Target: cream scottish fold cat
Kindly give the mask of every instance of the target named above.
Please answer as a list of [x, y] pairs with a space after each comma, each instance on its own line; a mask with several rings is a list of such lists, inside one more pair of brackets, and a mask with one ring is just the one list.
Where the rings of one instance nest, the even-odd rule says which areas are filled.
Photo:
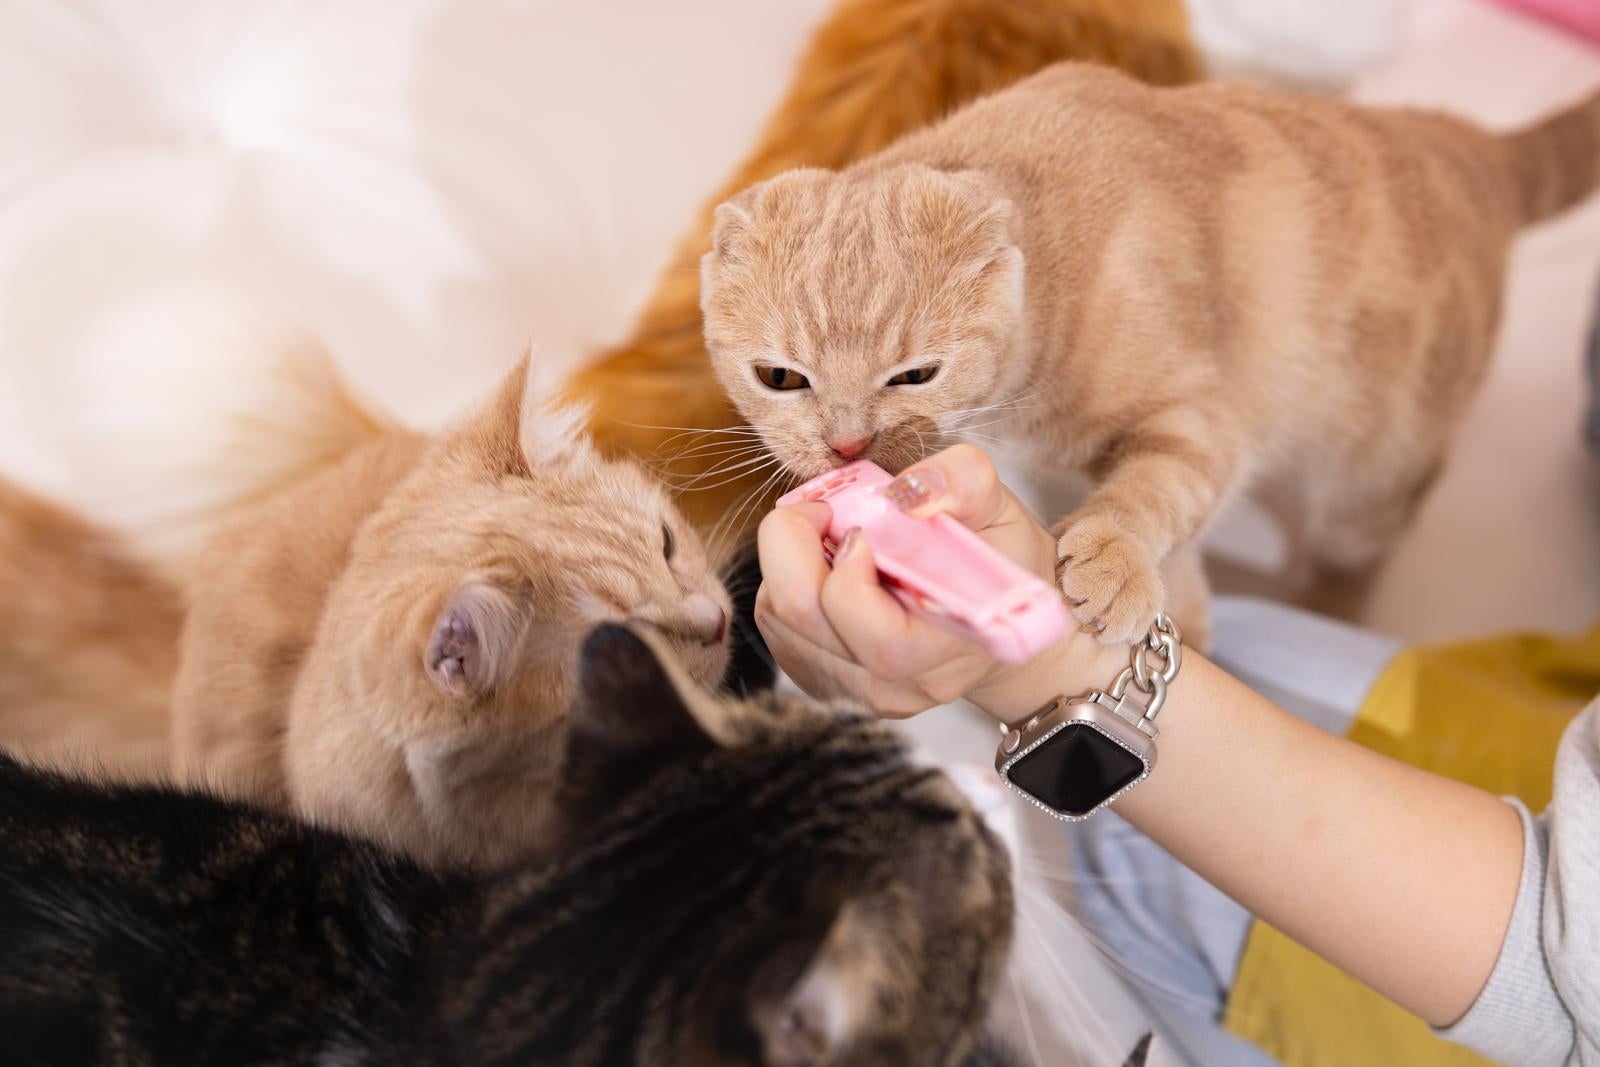
[[1096, 480], [1096, 491], [1058, 527], [1061, 584], [1080, 622], [1119, 642], [1136, 636], [1168, 598], [1158, 568], [1167, 561], [1204, 591], [1193, 540], [1231, 494], [1259, 487], [1292, 502], [1304, 549], [1318, 568], [1345, 572], [1368, 568], [1406, 525], [1487, 365], [1497, 325], [1508, 248], [1518, 229], [1578, 203], [1600, 183], [1600, 97], [1521, 134], [1499, 138], [1440, 114], [1374, 109], [1223, 84], [1159, 90], [1097, 66], [1059, 64], [843, 171], [795, 170], [760, 184], [718, 208], [713, 249], [702, 262], [706, 338], [721, 380], [744, 417], [797, 476], [808, 477], [860, 455], [899, 468], [977, 423]]

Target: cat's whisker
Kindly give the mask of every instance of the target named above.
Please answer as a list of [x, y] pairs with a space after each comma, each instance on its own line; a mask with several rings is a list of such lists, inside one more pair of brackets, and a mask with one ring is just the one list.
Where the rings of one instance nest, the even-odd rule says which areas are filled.
[[[1060, 1005], [1069, 1021], [1068, 1028], [1078, 1041], [1090, 1047], [1096, 1043], [1096, 1038], [1083, 1023], [1077, 981], [1061, 960], [1054, 947], [1028, 909], [1029, 905], [1037, 906], [1037, 902], [1019, 897], [1017, 912], [1017, 937], [1012, 951], [1035, 966], [1029, 969], [1037, 971], [1041, 964], [1044, 974], [1032, 976], [1043, 980], [1036, 983], [1043, 990], [1064, 989], [1068, 995], [1061, 997]], [[1018, 1009], [1032, 1026], [1028, 1003], [1024, 998]], [[1103, 1062], [1114, 1062], [1114, 1057], [1104, 1057]]]
[[765, 448], [743, 448], [722, 452], [713, 452], [695, 456], [680, 458], [693, 462], [711, 464], [700, 475], [714, 473], [718, 465], [769, 456]]
[[[747, 493], [717, 526], [716, 533], [719, 538], [732, 538], [738, 535], [748, 514], [754, 509], [759, 507], [776, 483], [788, 473], [786, 467], [779, 463], [762, 483]], [[718, 544], [718, 552], [725, 552], [732, 546], [728, 544]]]
[[674, 461], [723, 454], [759, 451], [764, 451], [766, 446], [762, 443], [714, 441], [707, 442], [672, 453], [669, 459]]
[[[1163, 880], [1153, 875], [1130, 875], [1121, 877], [1086, 874], [1071, 867], [1060, 864], [1055, 856], [1031, 847], [1024, 842], [1016, 851], [1019, 868], [1024, 873], [1041, 877], [1052, 881], [1076, 886], [1153, 885]], [[1169, 877], [1176, 878], [1178, 874], [1175, 868]]]
[[1014, 972], [1010, 976], [1010, 982], [1024, 1036], [1028, 1046], [1027, 1050], [1034, 1067], [1046, 1067], [1032, 1024], [1031, 1014], [1028, 1009], [1026, 999], [1023, 994], [1020, 977]]
[[958, 436], [969, 439], [973, 438], [990, 442], [993, 446], [1027, 455], [1041, 462], [1045, 462], [1046, 458], [1042, 452], [1012, 440], [995, 435], [969, 430], [960, 431]]
[[675, 475], [678, 479], [688, 484], [716, 477], [723, 473], [737, 468], [730, 465], [741, 464], [750, 464], [770, 457], [764, 448], [751, 451], [696, 457], [697, 462], [705, 465], [700, 471], [681, 471]]
[[744, 524], [764, 502], [772, 489], [785, 475], [787, 469], [779, 462], [768, 476], [735, 512], [735, 523], [729, 530], [739, 530]]
[[997, 400], [993, 403], [985, 403], [974, 408], [962, 408], [942, 414], [941, 419], [971, 419], [998, 411], [1016, 411], [1038, 405], [1023, 405], [1024, 398], [1020, 397], [1006, 400]]
[[751, 497], [759, 494], [760, 486], [750, 489], [738, 498], [733, 507], [727, 509], [707, 533], [705, 539], [713, 558], [721, 558], [733, 547], [729, 542], [735, 529], [735, 513], [742, 508]]
[[[747, 478], [753, 478], [768, 467], [780, 463], [777, 459], [768, 455], [764, 455], [745, 460], [730, 467], [714, 468], [704, 474], [686, 480], [681, 488], [682, 492], [702, 492], [712, 490], [736, 483]], [[707, 484], [700, 484], [703, 478], [716, 478], [720, 479]]]
[[1038, 451], [1010, 440], [987, 434], [963, 431], [950, 436], [952, 441], [973, 444], [987, 452], [997, 453], [1003, 458], [1035, 474], [1055, 469], [1055, 465], [1049, 457]]
[[971, 445], [983, 451], [1013, 464], [1034, 472], [1047, 467], [1045, 460], [1039, 456], [1016, 452], [1008, 442], [979, 435], [960, 435], [952, 438], [952, 443], [962, 443]]
[[940, 428], [946, 432], [970, 432], [976, 430], [982, 430], [997, 426], [1005, 426], [1010, 421], [1003, 416], [998, 418], [992, 418], [979, 422], [964, 421], [946, 426], [940, 423]]
[[[729, 462], [736, 460], [742, 465], [755, 463], [764, 457], [758, 456], [730, 457], [714, 466], [698, 472], [687, 473], [667, 467], [656, 468], [657, 476], [676, 493], [703, 491], [718, 487], [706, 484], [709, 480], [716, 479], [735, 472], [738, 468], [728, 466]], [[749, 471], [745, 474], [753, 475], [756, 471]]]
[[967, 428], [976, 420], [985, 416], [992, 416], [985, 426], [1012, 422], [1014, 413], [1043, 407], [1042, 404], [1025, 403], [1043, 392], [1043, 386], [989, 404], [943, 413], [933, 419], [946, 432]]
[[1103, 939], [1086, 928], [1059, 903], [1036, 887], [1024, 887], [1024, 893], [1041, 895], [1049, 906], [1040, 908], [1037, 914], [1052, 920], [1057, 929], [1092, 948], [1111, 966], [1129, 980], [1174, 1003], [1213, 1011], [1216, 1005], [1204, 997], [1182, 988], [1139, 967], [1118, 958], [1114, 950]]
[[674, 441], [687, 436], [701, 437], [720, 434], [732, 437], [759, 438], [760, 434], [755, 428], [745, 425], [730, 427], [686, 427], [636, 423], [625, 420], [615, 419], [618, 424], [637, 429], [668, 431], [677, 431], [674, 436], [663, 441], [659, 447], [664, 447]]
[[[702, 477], [705, 472], [692, 470], [693, 465], [699, 462], [721, 462], [745, 458], [765, 450], [757, 448], [726, 453], [713, 453], [701, 456], [645, 457], [641, 461], [660, 480], [675, 488], [677, 482], [685, 478]], [[682, 468], [686, 466], [692, 467], [687, 474]]]
[[709, 478], [713, 478], [732, 469], [729, 464], [750, 462], [767, 456], [767, 451], [760, 447], [752, 447], [691, 457], [687, 457], [687, 462], [709, 464], [703, 470], [686, 472], [680, 469], [683, 464], [682, 460], [659, 460], [653, 468], [676, 487], [687, 486]]
[[1095, 1052], [1097, 1061], [1107, 1063], [1117, 1062], [1123, 1050], [1118, 1049], [1116, 1038], [1109, 1025], [1095, 1013], [1084, 1008], [1086, 1002], [1082, 993], [1081, 982], [1061, 958], [1054, 944], [1040, 925], [1034, 913], [1042, 907], [1047, 915], [1064, 911], [1056, 901], [1045, 895], [1029, 899], [1034, 908], [1025, 911], [1019, 908], [1018, 915], [1024, 934], [1031, 938], [1031, 945], [1043, 963], [1049, 979], [1044, 988], [1051, 990], [1065, 990], [1067, 994], [1059, 999], [1059, 1005], [1067, 1009], [1074, 1021], [1073, 1032], [1081, 1034], [1090, 1051]]
[[618, 418], [612, 418], [618, 424], [640, 429], [672, 431], [680, 431], [685, 434], [710, 434], [715, 433], [738, 434], [756, 434], [758, 431], [748, 424], [742, 424], [726, 427], [690, 427], [660, 424], [644, 424]]
[[1085, 874], [1060, 867], [1054, 867], [1031, 858], [1019, 857], [1021, 869], [1028, 874], [1055, 883], [1077, 887], [1090, 886], [1128, 886], [1153, 884], [1154, 879], [1142, 876], [1115, 877]]

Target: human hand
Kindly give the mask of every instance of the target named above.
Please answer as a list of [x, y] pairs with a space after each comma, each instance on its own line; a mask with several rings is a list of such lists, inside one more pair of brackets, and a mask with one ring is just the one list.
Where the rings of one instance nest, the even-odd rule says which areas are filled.
[[[1099, 643], [1073, 630], [1026, 665], [1003, 665], [979, 647], [912, 613], [880, 584], [868, 544], [853, 532], [838, 549], [831, 569], [823, 553], [822, 536], [831, 515], [825, 503], [804, 503], [774, 510], [761, 524], [758, 541], [764, 579], [756, 604], [756, 622], [780, 666], [805, 690], [817, 696], [848, 696], [889, 717], [906, 717], [965, 696], [1003, 721], [1025, 716], [1060, 692], [1088, 687], [1087, 678], [1106, 673], [1112, 659], [1125, 666], [1128, 651]], [[907, 468], [888, 491], [897, 504], [912, 515], [949, 514], [1024, 568], [1054, 585], [1056, 540], [1000, 480], [990, 460], [977, 449], [962, 444]]]

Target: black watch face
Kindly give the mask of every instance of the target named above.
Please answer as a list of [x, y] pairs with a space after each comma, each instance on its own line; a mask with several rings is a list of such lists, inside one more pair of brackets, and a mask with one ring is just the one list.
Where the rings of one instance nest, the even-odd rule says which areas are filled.
[[1011, 782], [1052, 809], [1071, 816], [1084, 816], [1139, 778], [1145, 772], [1145, 764], [1138, 756], [1086, 723], [1070, 722], [1009, 767], [1008, 777]]

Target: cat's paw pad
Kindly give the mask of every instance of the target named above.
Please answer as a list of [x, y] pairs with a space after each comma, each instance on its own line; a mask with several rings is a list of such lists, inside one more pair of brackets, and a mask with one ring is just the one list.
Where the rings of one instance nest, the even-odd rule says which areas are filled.
[[1155, 561], [1141, 544], [1105, 519], [1090, 518], [1064, 526], [1057, 543], [1059, 583], [1079, 625], [1108, 643], [1129, 642], [1143, 635], [1163, 603], [1163, 589]]

